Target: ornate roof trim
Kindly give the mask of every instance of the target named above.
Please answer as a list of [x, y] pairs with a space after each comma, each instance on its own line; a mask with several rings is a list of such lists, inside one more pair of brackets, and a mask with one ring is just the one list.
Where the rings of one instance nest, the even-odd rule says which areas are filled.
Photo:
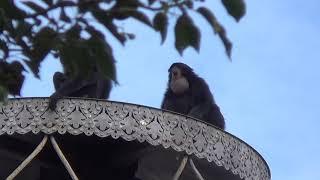
[[37, 134], [41, 132], [47, 134], [58, 133], [63, 134], [68, 133], [73, 135], [77, 135], [83, 133], [89, 136], [94, 135], [101, 137], [111, 137], [115, 139], [120, 137], [128, 141], [138, 140], [140, 143], [145, 141], [154, 146], [161, 145], [165, 148], [172, 148], [177, 151], [183, 151], [190, 155], [194, 155], [221, 166], [244, 179], [249, 180], [270, 180], [271, 178], [269, 167], [261, 155], [250, 146], [238, 138], [218, 128], [206, 123], [190, 117], [172, 112], [139, 105], [95, 99], [75, 98], [66, 98], [59, 101], [55, 112], [48, 109], [49, 98], [16, 98], [14, 99], [9, 99], [8, 102], [0, 104], [0, 135], [6, 134], [11, 135], [15, 133], [21, 134], [32, 133]]

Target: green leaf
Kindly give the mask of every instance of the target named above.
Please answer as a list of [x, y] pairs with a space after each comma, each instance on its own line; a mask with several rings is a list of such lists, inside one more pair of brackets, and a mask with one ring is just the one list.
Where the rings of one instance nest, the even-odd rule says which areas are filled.
[[155, 2], [157, 1], [155, 0], [148, 0], [148, 4], [151, 5]]
[[89, 26], [87, 29], [91, 35], [91, 37], [88, 41], [88, 48], [92, 57], [90, 59], [94, 59], [99, 71], [107, 78], [112, 80], [117, 83], [116, 74], [115, 61], [112, 50], [111, 46], [105, 41], [105, 39], [104, 35], [93, 27]]
[[143, 13], [139, 11], [135, 10], [129, 10], [131, 11], [127, 11], [126, 14], [139, 21], [151, 27], [153, 27], [151, 22], [148, 17], [149, 16], [147, 16]]
[[126, 39], [125, 35], [122, 34], [118, 32], [118, 29], [116, 25], [112, 22], [112, 18], [102, 11], [100, 10], [96, 10], [92, 11], [93, 16], [102, 24], [106, 27], [117, 40], [123, 45], [127, 39]]
[[105, 41], [101, 39], [94, 36], [92, 36], [88, 41], [88, 45], [90, 48], [90, 50], [92, 57], [96, 62], [98, 70], [100, 70], [105, 77], [106, 78], [113, 80], [115, 82], [117, 82], [116, 74], [115, 61], [112, 51], [112, 49], [110, 45]]
[[6, 42], [0, 39], [0, 49], [3, 53], [3, 55], [4, 56], [0, 57], [2, 59], [6, 59], [8, 57], [9, 53], [9, 49]]
[[17, 19], [21, 19], [25, 17], [26, 15], [26, 13], [15, 6], [15, 5], [13, 0], [0, 0], [0, 9], [3, 9], [5, 13], [5, 14], [8, 18]]
[[186, 0], [185, 3], [185, 4], [189, 9], [193, 9], [194, 5], [193, 0]]
[[225, 30], [221, 25], [221, 29], [218, 33], [219, 36], [223, 43], [227, 54], [230, 59], [231, 59], [232, 45], [231, 41], [228, 38], [226, 34], [226, 31]]
[[52, 6], [53, 4], [53, 0], [43, 0], [48, 6]]
[[195, 50], [199, 51], [200, 47], [200, 41], [201, 35], [199, 30], [194, 24], [192, 20], [187, 14], [182, 14], [178, 19], [175, 26], [175, 46], [178, 52], [182, 55], [184, 50], [189, 46], [192, 46]]
[[120, 8], [118, 9], [125, 8], [136, 9], [141, 4], [139, 0], [117, 0], [115, 5], [114, 8]]
[[46, 27], [45, 27], [38, 32], [32, 40], [33, 44], [33, 48], [27, 53], [29, 58], [30, 58], [30, 61], [26, 61], [26, 63], [37, 78], [39, 78], [39, 71], [40, 65], [41, 63], [55, 45], [54, 43], [57, 35], [55, 31], [50, 28]]
[[219, 32], [221, 27], [220, 26], [220, 25], [213, 13], [208, 9], [204, 7], [201, 7], [197, 9], [197, 12], [203, 16], [211, 26], [215, 33]]
[[128, 18], [130, 16], [149, 25], [147, 21], [148, 21], [148, 18], [142, 13], [138, 11], [137, 10], [137, 9], [141, 4], [139, 0], [117, 0], [115, 5], [111, 8], [111, 11], [108, 11], [113, 15], [111, 16], [119, 20], [124, 20]]
[[76, 24], [70, 28], [66, 33], [66, 38], [71, 40], [76, 39], [80, 39], [80, 34], [82, 29], [80, 25], [78, 24]]
[[37, 13], [45, 11], [45, 8], [42, 7], [36, 3], [31, 1], [23, 1], [25, 2], [21, 2], [33, 10]]
[[25, 78], [23, 74], [21, 73], [25, 70], [23, 66], [20, 62], [16, 61], [13, 61], [13, 62], [9, 64], [8, 69], [8, 73], [9, 77], [7, 82], [7, 86], [10, 94], [15, 95], [19, 95], [20, 97], [20, 92]]
[[[88, 40], [82, 39], [73, 40], [74, 43], [67, 43], [63, 45], [59, 51], [60, 53], [60, 59], [64, 69], [66, 73], [72, 77], [78, 77], [79, 75], [85, 78], [89, 77], [93, 74], [93, 69], [97, 68], [106, 78], [111, 79], [116, 82], [116, 76], [115, 61], [112, 52], [111, 48], [100, 35], [96, 36], [97, 35], [92, 35]], [[95, 29], [91, 28], [87, 29], [90, 33], [97, 32]]]
[[32, 25], [29, 23], [22, 20], [21, 20], [17, 22], [18, 24], [14, 34], [15, 34], [15, 39], [19, 39], [24, 36], [31, 36]]
[[64, 8], [61, 9], [60, 18], [61, 20], [66, 22], [69, 23], [71, 22], [70, 16], [69, 18], [66, 13]]
[[0, 32], [3, 32], [5, 24], [6, 24], [6, 20], [7, 18], [5, 16], [5, 11], [4, 10], [0, 8]]
[[[30, 49], [27, 43], [21, 38], [19, 39], [17, 39], [17, 44], [22, 47], [24, 53], [29, 51]], [[27, 41], [29, 41], [29, 38], [27, 38]]]
[[246, 6], [244, 0], [222, 0], [222, 2], [227, 11], [231, 16], [235, 18], [236, 21], [238, 21], [245, 15], [246, 11]]
[[2, 27], [3, 29], [8, 31], [10, 35], [14, 35], [13, 36], [17, 33], [14, 26], [14, 20], [10, 19], [6, 17], [3, 18], [4, 22], [3, 20], [3, 25]]
[[214, 32], [214, 33], [218, 33], [219, 36], [223, 43], [227, 54], [230, 59], [231, 56], [232, 44], [229, 40], [226, 35], [226, 32], [224, 28], [217, 20], [213, 13], [208, 9], [204, 7], [201, 7], [197, 9], [197, 12], [203, 16], [208, 22], [211, 26]]
[[78, 5], [74, 2], [70, 0], [65, 0], [61, 1], [58, 1], [57, 6], [61, 6], [59, 7], [66, 6], [76, 6]]
[[124, 45], [127, 39], [125, 35], [121, 33], [118, 32], [118, 29], [116, 25], [112, 23], [107, 23], [103, 25], [105, 25], [105, 26], [118, 41], [123, 45]]
[[166, 14], [161, 12], [156, 14], [153, 20], [153, 26], [155, 30], [160, 32], [161, 36], [161, 44], [163, 44], [166, 38], [167, 34], [168, 22], [168, 18]]
[[72, 77], [76, 77], [77, 75], [81, 75], [84, 77], [88, 76], [90, 72], [91, 60], [89, 54], [88, 46], [85, 41], [86, 40], [80, 39], [74, 39], [73, 38], [72, 43], [65, 43], [61, 45], [59, 50], [60, 54], [60, 60], [63, 66], [65, 73]]
[[86, 28], [86, 29], [91, 36], [94, 36], [103, 40], [105, 40], [105, 37], [103, 33], [95, 28], [95, 27], [88, 25]]
[[24, 68], [20, 62], [16, 61], [14, 61], [10, 63], [2, 61], [0, 61], [0, 91], [1, 96], [0, 98], [2, 98], [7, 95], [7, 93], [11, 94], [12, 95], [20, 95], [20, 91], [25, 78], [23, 74], [22, 73], [24, 70]]
[[126, 35], [130, 40], [134, 40], [136, 36], [135, 35], [135, 34], [130, 33], [126, 33]]

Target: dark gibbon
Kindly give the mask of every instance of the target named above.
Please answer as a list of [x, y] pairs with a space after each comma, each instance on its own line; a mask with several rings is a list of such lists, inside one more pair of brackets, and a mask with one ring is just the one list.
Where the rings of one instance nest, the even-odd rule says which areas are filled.
[[169, 77], [168, 86], [163, 99], [161, 107], [163, 109], [172, 111], [190, 116], [202, 120], [220, 128], [225, 130], [225, 121], [220, 109], [215, 102], [212, 94], [207, 84], [203, 79], [193, 72], [193, 69], [187, 65], [183, 63], [175, 63], [170, 66], [169, 71]]
[[79, 75], [72, 77], [67, 73], [56, 72], [53, 77], [53, 81], [54, 85], [56, 91], [50, 96], [49, 107], [52, 111], [56, 108], [56, 104], [58, 100], [64, 97], [81, 97], [101, 99], [108, 99], [110, 92], [112, 88], [112, 80], [105, 78], [103, 74], [99, 70], [97, 67], [93, 67], [93, 71], [88, 77], [84, 77]]

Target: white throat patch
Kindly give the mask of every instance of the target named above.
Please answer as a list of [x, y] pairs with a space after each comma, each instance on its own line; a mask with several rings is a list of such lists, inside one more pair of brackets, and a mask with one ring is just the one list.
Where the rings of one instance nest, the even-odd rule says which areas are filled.
[[185, 77], [181, 77], [183, 78], [180, 78], [176, 80], [171, 80], [170, 85], [170, 89], [176, 94], [181, 94], [185, 92], [185, 91], [189, 89], [189, 85], [188, 81]]

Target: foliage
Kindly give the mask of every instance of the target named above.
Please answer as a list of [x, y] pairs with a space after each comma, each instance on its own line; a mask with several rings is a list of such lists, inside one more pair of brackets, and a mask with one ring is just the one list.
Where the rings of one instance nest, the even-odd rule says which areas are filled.
[[[16, 95], [20, 95], [20, 90], [24, 80], [23, 72], [27, 69], [39, 78], [39, 70], [41, 62], [50, 54], [60, 59], [65, 71], [72, 76], [79, 74], [87, 75], [91, 70], [90, 66], [95, 63], [102, 69], [105, 76], [116, 81], [116, 75], [112, 48], [107, 41], [105, 32], [109, 32], [113, 36], [123, 45], [129, 40], [134, 39], [135, 35], [122, 29], [118, 24], [131, 18], [136, 20], [160, 33], [161, 37], [161, 43], [165, 42], [166, 37], [168, 30], [169, 18], [177, 19], [174, 29], [175, 37], [175, 46], [178, 52], [182, 55], [184, 50], [189, 47], [192, 47], [199, 52], [200, 46], [201, 32], [190, 16], [190, 12], [195, 12], [201, 14], [208, 22], [214, 32], [218, 34], [224, 45], [227, 54], [230, 58], [232, 45], [227, 36], [225, 30], [213, 13], [207, 8], [201, 5], [204, 0], [117, 0], [25, 0], [21, 1], [5, 0], [0, 0], [0, 8], [0, 99], [7, 96], [7, 94]], [[222, 0], [222, 3], [230, 15], [237, 21], [245, 14], [245, 5], [243, 0]], [[101, 24], [103, 28], [98, 29], [96, 24]]]

